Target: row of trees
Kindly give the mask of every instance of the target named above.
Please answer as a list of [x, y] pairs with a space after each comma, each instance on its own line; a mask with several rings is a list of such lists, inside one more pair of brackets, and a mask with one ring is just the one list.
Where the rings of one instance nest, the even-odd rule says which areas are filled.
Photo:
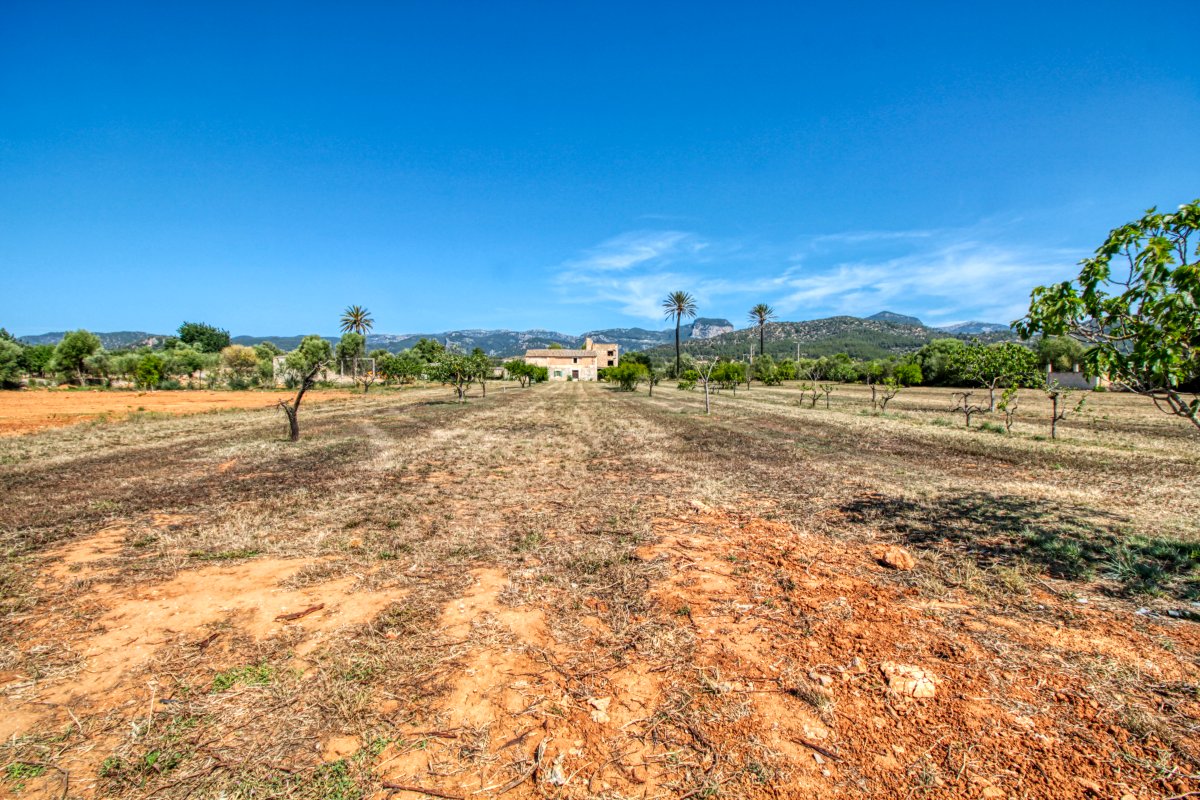
[[[1078, 278], [1033, 289], [1028, 315], [1012, 324], [1025, 341], [1038, 338], [1034, 350], [1012, 342], [986, 348], [952, 339], [936, 340], [909, 357], [889, 363], [875, 363], [855, 371], [874, 387], [880, 371], [891, 372], [882, 379], [892, 384], [983, 385], [989, 390], [988, 411], [998, 409], [997, 390], [1014, 393], [1024, 386], [1042, 384], [1057, 409], [1065, 391], [1036, 368], [1050, 366], [1063, 372], [1082, 364], [1089, 375], [1106, 377], [1111, 385], [1146, 396], [1162, 411], [1184, 418], [1200, 429], [1200, 198], [1167, 213], [1151, 208], [1140, 218], [1112, 230], [1093, 257], [1083, 260]], [[687, 370], [681, 353], [680, 322], [697, 314], [696, 300], [686, 291], [674, 291], [661, 303], [667, 319], [676, 323], [674, 376], [683, 376]], [[794, 370], [761, 357], [750, 367], [754, 376], [767, 383], [802, 376], [813, 369], [796, 363]], [[759, 330], [759, 353], [764, 353], [764, 328], [776, 315], [769, 305], [759, 303], [749, 311], [749, 319]], [[848, 378], [848, 367], [839, 378]]]
[[[1035, 352], [1019, 345], [986, 347], [976, 344], [963, 347], [953, 354], [954, 370], [965, 377], [966, 385], [984, 386], [988, 394], [988, 403], [975, 402], [976, 391], [955, 391], [951, 411], [962, 414], [968, 429], [974, 415], [1002, 412], [1005, 432], [1011, 432], [1020, 403], [1022, 389], [1040, 388], [1051, 401], [1051, 438], [1056, 438], [1057, 424], [1067, 416], [1072, 389], [1060, 385], [1040, 370]], [[920, 382], [920, 369], [913, 363], [851, 362], [848, 357], [810, 360], [797, 372], [797, 362], [786, 361], [777, 366], [767, 356], [765, 364], [755, 364], [756, 369], [770, 369], [767, 384], [782, 383], [778, 376], [799, 377], [799, 403], [813, 409], [823, 397], [826, 410], [831, 406], [830, 398], [840, 383], [861, 379], [869, 386], [871, 409], [885, 414], [888, 405], [906, 387]], [[750, 383], [749, 364], [717, 358], [713, 360], [692, 363], [678, 376], [677, 389], [689, 391], [703, 386], [706, 414], [710, 412], [712, 392], [724, 390], [735, 392], [740, 385]], [[647, 385], [650, 396], [662, 375], [644, 353], [633, 353], [619, 366], [600, 371], [600, 378], [616, 385], [622, 391], [634, 391], [643, 383]], [[1074, 409], [1079, 410], [1085, 402], [1081, 399]]]
[[[30, 378], [84, 385], [112, 386], [123, 383], [145, 389], [225, 386], [235, 389], [274, 385], [278, 378], [293, 389], [299, 385], [301, 369], [285, 359], [283, 373], [278, 375], [274, 360], [285, 352], [269, 341], [253, 346], [227, 344], [214, 352], [207, 349], [221, 344], [222, 338], [209, 336], [216, 329], [201, 323], [184, 323], [180, 332], [200, 330], [201, 337], [171, 337], [154, 348], [107, 352], [96, 335], [84, 330], [68, 332], [58, 345], [25, 345], [0, 328], [0, 385], [14, 389]], [[318, 382], [329, 378], [335, 370], [349, 374], [367, 391], [374, 383], [408, 384], [419, 380], [452, 384], [461, 393], [493, 372], [497, 364], [478, 347], [470, 355], [449, 349], [436, 340], [422, 339], [406, 351], [395, 353], [380, 349], [365, 353], [365, 335], [349, 331], [331, 346], [328, 359], [314, 379]], [[507, 376], [525, 386], [548, 379], [547, 370], [516, 359], [504, 365]], [[311, 342], [302, 345], [306, 352], [316, 352]]]
[[[778, 385], [786, 381], [818, 381], [838, 383], [880, 383], [891, 379], [905, 386], [979, 386], [994, 391], [1007, 385], [1010, 378], [1025, 382], [1043, 377], [1048, 367], [1064, 371], [1084, 362], [1084, 348], [1072, 339], [1047, 336], [1032, 347], [1017, 343], [988, 344], [952, 339], [936, 340], [905, 356], [871, 360], [857, 360], [844, 353], [818, 358], [776, 359], [768, 355], [757, 356], [751, 364], [721, 359], [717, 372], [723, 376], [741, 375], [740, 383], [757, 382], [766, 385]], [[693, 381], [700, 362], [689, 353], [680, 353], [678, 373], [671, 364], [655, 363], [644, 353], [632, 353], [623, 357], [621, 366], [634, 362], [644, 364], [646, 374], [659, 374], [685, 381]], [[615, 377], [611, 370], [601, 370], [601, 377]]]
[[[290, 441], [297, 441], [300, 437], [299, 410], [305, 394], [338, 362], [344, 364], [346, 359], [354, 359], [356, 380], [362, 383], [365, 393], [377, 377], [387, 381], [403, 382], [419, 379], [451, 386], [459, 402], [464, 402], [471, 385], [478, 383], [486, 397], [487, 381], [496, 369], [492, 359], [478, 347], [470, 355], [428, 339], [421, 339], [411, 348], [397, 355], [381, 349], [369, 355], [375, 365], [375, 370], [358, 372], [357, 367], [371, 324], [369, 313], [361, 306], [350, 306], [342, 316], [343, 336], [335, 348], [323, 337], [312, 335], [305, 337], [297, 348], [283, 359], [284, 379], [296, 389], [295, 397], [278, 403], [288, 421]], [[514, 359], [504, 365], [507, 376], [525, 386], [548, 379], [548, 370]]]
[[[186, 384], [193, 387], [197, 380], [210, 387], [221, 384], [242, 388], [271, 379], [271, 359], [283, 351], [268, 342], [253, 347], [227, 344], [214, 351], [207, 348], [220, 344], [220, 339], [199, 340], [171, 337], [155, 346], [130, 350], [106, 351], [97, 335], [83, 329], [68, 332], [57, 345], [26, 345], [0, 329], [0, 385], [14, 389], [24, 380], [42, 380], [81, 385], [92, 384], [107, 386], [121, 382], [144, 388], [179, 388]], [[185, 323], [181, 330], [193, 324]]]

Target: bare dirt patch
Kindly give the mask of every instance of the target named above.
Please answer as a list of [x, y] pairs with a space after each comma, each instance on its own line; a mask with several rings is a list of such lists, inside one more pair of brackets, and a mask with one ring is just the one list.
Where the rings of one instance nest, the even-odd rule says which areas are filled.
[[[258, 642], [284, 636], [299, 657], [320, 646], [331, 631], [363, 623], [403, 596], [402, 592], [355, 590], [360, 578], [355, 575], [291, 590], [280, 586], [309, 563], [302, 559], [260, 559], [187, 571], [163, 583], [123, 585], [117, 588], [104, 583], [105, 573], [74, 573], [75, 579], [96, 580], [93, 602], [88, 603], [85, 620], [67, 619], [54, 615], [29, 622], [25, 650], [36, 651], [46, 640], [71, 653], [75, 659], [51, 675], [9, 690], [1, 708], [0, 739], [27, 732], [28, 714], [18, 715], [15, 710], [28, 706], [64, 706], [91, 713], [125, 703], [132, 687], [142, 688], [135, 677], [171, 645], [189, 645], [202, 651], [223, 639], [245, 637]], [[73, 566], [87, 568], [91, 562], [81, 557], [82, 546], [112, 548], [114, 535], [123, 531], [108, 530], [64, 550], [64, 559], [74, 558]], [[57, 569], [46, 582], [62, 581]]]
[[[269, 408], [294, 393], [283, 391], [225, 391], [191, 390], [144, 392], [109, 390], [22, 390], [0, 392], [0, 436], [16, 435], [53, 427], [60, 427], [102, 418], [121, 419], [137, 413], [158, 413], [176, 415], [192, 414], [218, 410]], [[343, 390], [318, 390], [306, 394], [305, 399], [311, 403], [350, 399], [350, 393]]]

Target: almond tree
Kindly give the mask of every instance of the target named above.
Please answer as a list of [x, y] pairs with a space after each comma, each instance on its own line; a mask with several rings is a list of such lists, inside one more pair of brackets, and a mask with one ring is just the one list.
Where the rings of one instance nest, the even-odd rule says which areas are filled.
[[[1069, 398], [1072, 393], [1072, 389], [1062, 386], [1056, 381], [1049, 381], [1043, 388], [1052, 405], [1051, 422], [1051, 438], [1056, 440], [1057, 426], [1058, 422], [1064, 420], [1068, 412], [1067, 407]], [[1082, 410], [1086, 402], [1086, 395], [1084, 395], [1072, 411], [1077, 412]]]
[[1039, 375], [1037, 355], [1027, 347], [1013, 342], [985, 346], [973, 341], [969, 346], [960, 349], [951, 359], [951, 368], [956, 370], [968, 381], [981, 384], [989, 393], [988, 413], [996, 411], [996, 389], [1007, 386], [1035, 385]]
[[697, 363], [697, 372], [704, 387], [705, 407], [705, 414], [709, 416], [711, 407], [710, 402], [711, 393], [710, 389], [713, 378], [714, 368], [721, 362], [719, 357], [706, 364], [702, 363]]
[[1004, 414], [1006, 432], [1010, 433], [1019, 407], [1020, 398], [1019, 393], [1020, 387], [1015, 385], [1006, 388], [1003, 393], [997, 409]]
[[[899, 394], [903, 387], [897, 378], [891, 377], [883, 380], [880, 385], [881, 389], [879, 396], [879, 407], [881, 413], [886, 413], [886, 405]], [[815, 403], [815, 390], [814, 392], [814, 405]]]
[[968, 391], [960, 391], [953, 394], [955, 404], [950, 410], [955, 413], [964, 413], [965, 425], [969, 429], [971, 416], [984, 410], [982, 406], [972, 403], [971, 398], [974, 392]]
[[437, 360], [430, 365], [428, 374], [431, 379], [440, 383], [452, 386], [455, 392], [459, 403], [464, 403], [469, 386], [479, 377], [479, 365], [477, 359], [452, 348], [445, 350], [438, 355]]
[[1151, 209], [1140, 219], [1112, 230], [1093, 258], [1083, 260], [1078, 278], [1033, 290], [1029, 314], [1013, 324], [1021, 335], [1068, 335], [1092, 347], [1083, 357], [1092, 375], [1107, 376], [1112, 383], [1151, 398], [1160, 410], [1182, 417], [1200, 429], [1200, 392], [1196, 389], [1200, 369], [1200, 198], [1170, 214]]

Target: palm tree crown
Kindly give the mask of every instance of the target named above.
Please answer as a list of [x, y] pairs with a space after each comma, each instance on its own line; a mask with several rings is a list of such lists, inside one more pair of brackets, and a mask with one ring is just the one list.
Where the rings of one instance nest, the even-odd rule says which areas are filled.
[[697, 313], [697, 307], [694, 299], [690, 293], [683, 291], [676, 291], [669, 294], [662, 304], [667, 319], [675, 317], [677, 321], [683, 317], [695, 317]]
[[368, 310], [360, 305], [353, 305], [346, 308], [341, 317], [341, 332], [353, 332], [365, 336], [373, 327], [373, 321]]
[[776, 313], [770, 306], [764, 303], [760, 303], [753, 307], [749, 312], [749, 319], [759, 327], [776, 318]]

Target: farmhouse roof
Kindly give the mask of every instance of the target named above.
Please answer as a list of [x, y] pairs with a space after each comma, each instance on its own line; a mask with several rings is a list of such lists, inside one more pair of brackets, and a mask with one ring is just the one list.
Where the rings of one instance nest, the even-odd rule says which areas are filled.
[[594, 350], [545, 349], [530, 349], [526, 351], [526, 357], [596, 357], [598, 353]]

